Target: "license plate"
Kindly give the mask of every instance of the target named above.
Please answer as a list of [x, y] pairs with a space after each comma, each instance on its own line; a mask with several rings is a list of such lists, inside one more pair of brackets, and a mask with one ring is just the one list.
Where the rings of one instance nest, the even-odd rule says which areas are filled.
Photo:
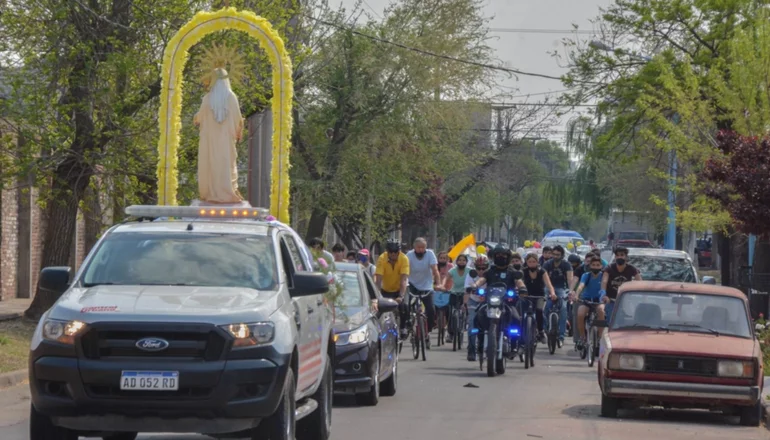
[[175, 371], [122, 371], [120, 382], [120, 390], [164, 391], [177, 391], [179, 387], [179, 373]]
[[492, 308], [488, 308], [487, 311], [487, 316], [490, 318], [500, 318], [502, 313], [502, 309]]

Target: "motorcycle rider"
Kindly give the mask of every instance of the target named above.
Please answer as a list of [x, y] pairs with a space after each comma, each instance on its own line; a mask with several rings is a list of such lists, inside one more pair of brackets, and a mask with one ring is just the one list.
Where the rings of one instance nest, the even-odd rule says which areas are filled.
[[489, 267], [489, 260], [487, 254], [479, 254], [474, 262], [474, 269], [468, 272], [465, 281], [465, 291], [464, 302], [468, 310], [468, 361], [476, 362], [476, 336], [472, 331], [474, 327], [474, 322], [476, 313], [478, 306], [484, 302], [484, 297], [477, 294], [475, 286], [477, 280], [481, 279]]
[[561, 245], [556, 245], [552, 251], [552, 259], [548, 261], [543, 265], [543, 269], [547, 272], [553, 285], [555, 293], [549, 296], [544, 312], [546, 317], [557, 300], [561, 302], [559, 325], [559, 336], [558, 345], [560, 348], [563, 344], [566, 331], [567, 311], [567, 296], [569, 287], [572, 283], [573, 272], [572, 267], [568, 262], [563, 260], [565, 252]]
[[396, 300], [399, 304], [399, 312], [400, 330], [402, 338], [406, 332], [406, 327], [409, 314], [407, 305], [404, 300], [408, 285], [410, 270], [409, 260], [401, 250], [401, 245], [399, 241], [395, 240], [388, 240], [386, 244], [386, 252], [380, 255], [377, 262], [375, 274], [375, 282], [384, 297]]
[[[476, 289], [498, 283], [502, 283], [506, 285], [506, 289], [515, 291], [520, 293], [526, 293], [527, 289], [522, 279], [522, 273], [510, 267], [513, 254], [507, 246], [499, 244], [491, 251], [493, 266], [488, 269], [481, 278], [475, 281], [474, 286]], [[520, 327], [521, 318], [516, 307], [511, 307], [511, 316], [505, 321], [511, 325]], [[474, 324], [478, 323], [479, 319], [475, 319]]]

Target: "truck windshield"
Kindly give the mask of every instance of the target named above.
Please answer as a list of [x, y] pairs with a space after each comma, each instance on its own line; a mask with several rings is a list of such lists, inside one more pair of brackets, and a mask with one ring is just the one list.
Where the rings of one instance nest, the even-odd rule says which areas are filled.
[[269, 237], [265, 236], [234, 234], [197, 234], [142, 233], [127, 232], [109, 235], [100, 245], [84, 270], [81, 282], [86, 287], [103, 284], [118, 285], [175, 285], [221, 287], [238, 287], [265, 290], [274, 288], [276, 277], [276, 265], [273, 248]]
[[639, 292], [633, 291], [624, 293], [620, 296], [612, 317], [611, 329], [643, 329], [647, 328], [662, 329], [673, 332], [693, 332], [735, 336], [749, 338], [753, 335], [748, 321], [745, 303], [741, 299], [729, 296], [662, 292]]

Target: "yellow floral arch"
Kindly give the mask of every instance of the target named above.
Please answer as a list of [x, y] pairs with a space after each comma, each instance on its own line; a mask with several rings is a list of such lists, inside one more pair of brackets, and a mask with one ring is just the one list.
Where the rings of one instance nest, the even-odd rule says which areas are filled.
[[267, 20], [249, 11], [238, 11], [234, 8], [227, 8], [214, 12], [199, 12], [175, 34], [166, 46], [162, 69], [161, 103], [159, 116], [160, 134], [158, 146], [159, 152], [158, 177], [158, 205], [177, 205], [178, 175], [177, 165], [181, 116], [183, 71], [189, 55], [189, 49], [210, 33], [227, 30], [238, 30], [246, 33], [259, 41], [260, 45], [267, 53], [272, 65], [273, 96], [272, 101], [273, 123], [270, 211], [280, 222], [289, 223], [289, 153], [292, 124], [291, 115], [293, 92], [291, 61], [286, 51], [283, 41]]

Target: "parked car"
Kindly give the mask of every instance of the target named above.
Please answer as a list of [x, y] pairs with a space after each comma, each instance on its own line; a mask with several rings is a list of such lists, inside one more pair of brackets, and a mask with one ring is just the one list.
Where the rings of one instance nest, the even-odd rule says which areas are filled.
[[354, 395], [359, 403], [372, 406], [377, 405], [380, 396], [395, 396], [397, 385], [398, 359], [398, 325], [395, 314], [398, 305], [395, 301], [382, 297], [368, 272], [360, 264], [344, 263], [336, 263], [337, 275], [343, 286], [342, 296], [335, 308], [336, 365], [335, 370], [334, 389], [336, 394]]
[[[759, 342], [755, 337], [750, 322], [746, 295], [734, 288], [689, 283], [641, 281], [623, 284], [618, 295], [614, 313], [600, 344], [598, 379], [601, 392], [601, 414], [606, 417], [616, 417], [619, 409], [629, 406], [652, 405], [667, 408], [704, 408], [739, 415], [742, 425], [759, 426], [762, 413], [763, 361]], [[599, 326], [607, 326], [607, 322], [598, 322]]]
[[130, 206], [125, 213], [137, 220], [117, 224], [104, 233], [73, 278], [69, 267], [48, 267], [41, 271], [39, 288], [61, 296], [42, 317], [31, 341], [29, 380], [31, 395], [30, 440], [75, 440], [80, 436], [101, 436], [108, 439], [135, 439], [137, 432], [200, 433], [209, 435], [288, 440], [298, 437], [315, 440], [326, 440], [330, 436], [334, 342], [332, 310], [323, 296], [330, 290], [326, 275], [312, 271], [312, 256], [298, 234], [288, 226], [270, 220], [263, 209], [221, 206], [210, 211], [193, 206]]
[[581, 245], [576, 249], [575, 254], [576, 252], [579, 256], [583, 257], [589, 252], [592, 250], [591, 246], [587, 245]]
[[[641, 273], [643, 281], [668, 281], [677, 282], [715, 284], [714, 277], [704, 277], [700, 281], [695, 266], [687, 253], [683, 251], [658, 249], [629, 248], [628, 263], [637, 268]], [[614, 262], [614, 254], [611, 261]]]

